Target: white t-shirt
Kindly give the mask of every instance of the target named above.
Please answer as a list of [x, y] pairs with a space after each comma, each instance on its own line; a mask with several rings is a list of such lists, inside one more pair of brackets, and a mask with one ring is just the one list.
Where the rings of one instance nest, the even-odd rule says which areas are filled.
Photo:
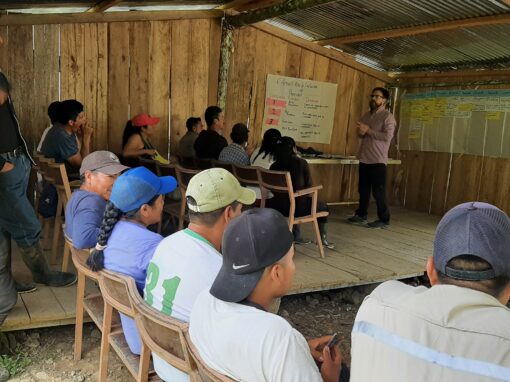
[[[261, 167], [267, 169], [269, 169], [272, 164], [273, 164], [275, 160], [272, 155], [266, 154], [262, 154], [257, 157], [258, 154], [260, 150], [260, 147], [254, 150], [251, 156], [250, 161], [252, 166], [256, 166]], [[264, 156], [265, 155], [265, 158], [263, 158]]]
[[[144, 292], [145, 299], [151, 306], [160, 311], [182, 321], [188, 322], [194, 302], [201, 291], [210, 288], [222, 264], [222, 256], [209, 241], [193, 231], [186, 229], [173, 234], [162, 240], [158, 246], [147, 270], [147, 277]], [[188, 375], [173, 367], [153, 353], [154, 369], [161, 378], [168, 381], [189, 381]]]
[[309, 347], [305, 338], [281, 317], [253, 307], [235, 303], [224, 302], [212, 296], [206, 289], [198, 297], [193, 308], [190, 321], [190, 336], [200, 355], [207, 365], [220, 373], [239, 381], [254, 382], [268, 381], [273, 382], [307, 382], [322, 381], [322, 377], [311, 355]]

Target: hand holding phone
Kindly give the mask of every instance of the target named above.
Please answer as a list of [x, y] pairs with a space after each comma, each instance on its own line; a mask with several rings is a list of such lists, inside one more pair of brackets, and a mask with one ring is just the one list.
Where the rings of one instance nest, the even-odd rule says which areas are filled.
[[327, 345], [330, 349], [337, 345], [340, 341], [340, 337], [339, 337], [338, 333], [335, 332], [329, 341], [328, 341]]

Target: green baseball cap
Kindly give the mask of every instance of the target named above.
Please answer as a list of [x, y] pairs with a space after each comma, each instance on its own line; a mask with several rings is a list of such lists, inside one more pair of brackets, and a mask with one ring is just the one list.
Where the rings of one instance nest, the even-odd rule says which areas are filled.
[[256, 195], [254, 191], [240, 185], [237, 179], [228, 171], [222, 168], [213, 168], [202, 171], [194, 176], [193, 176], [188, 185], [186, 192], [186, 197], [192, 197], [197, 205], [188, 203], [188, 208], [194, 212], [205, 213], [217, 210], [223, 208], [236, 201], [244, 205], [250, 205], [254, 203], [256, 199]]

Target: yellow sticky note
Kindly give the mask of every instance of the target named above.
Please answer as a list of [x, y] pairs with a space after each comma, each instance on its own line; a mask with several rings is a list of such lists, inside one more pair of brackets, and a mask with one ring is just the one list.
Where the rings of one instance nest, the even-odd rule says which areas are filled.
[[472, 103], [463, 103], [458, 105], [458, 111], [464, 112], [468, 111], [472, 111], [474, 108], [474, 104]]
[[486, 115], [486, 119], [489, 120], [500, 120], [501, 114], [501, 112], [487, 112]]

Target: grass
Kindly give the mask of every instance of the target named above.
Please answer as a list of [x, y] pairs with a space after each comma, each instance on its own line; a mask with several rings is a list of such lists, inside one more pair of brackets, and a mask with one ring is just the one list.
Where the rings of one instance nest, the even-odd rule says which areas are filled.
[[0, 355], [0, 366], [4, 367], [9, 373], [11, 378], [16, 375], [22, 373], [31, 362], [31, 360], [26, 352], [22, 351], [20, 346], [18, 346], [15, 352], [11, 355]]

